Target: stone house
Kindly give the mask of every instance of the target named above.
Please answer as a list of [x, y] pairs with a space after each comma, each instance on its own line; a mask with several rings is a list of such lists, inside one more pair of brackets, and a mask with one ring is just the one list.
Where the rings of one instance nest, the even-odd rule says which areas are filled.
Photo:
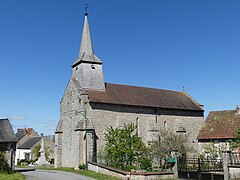
[[102, 66], [102, 62], [95, 54], [93, 50], [88, 21], [88, 15], [85, 13], [85, 18], [80, 47], [80, 51], [78, 57], [72, 66], [72, 76], [69, 81], [60, 104], [60, 119], [55, 132], [55, 167], [71, 167], [78, 168], [80, 164], [84, 164], [89, 160], [96, 160], [98, 152], [102, 151], [105, 145], [104, 134], [107, 128], [111, 126], [114, 128], [121, 127], [130, 122], [136, 125], [138, 134], [141, 136], [145, 144], [150, 144], [159, 137], [159, 132], [163, 130], [187, 134], [189, 138], [189, 144], [197, 149], [197, 135], [204, 121], [204, 111], [202, 106], [187, 93], [175, 91], [125, 85], [106, 83], [104, 81]]
[[36, 136], [29, 138], [29, 139], [18, 147], [17, 146], [16, 155], [16, 163], [15, 163], [17, 166], [17, 162], [21, 161], [19, 160], [24, 160], [28, 161], [32, 160], [36, 160], [37, 157], [36, 156], [33, 152], [34, 148], [39, 145], [41, 145], [41, 141], [42, 137], [44, 139], [45, 151], [46, 151], [48, 155], [48, 159], [50, 160], [54, 158], [54, 151], [55, 145], [53, 141], [49, 138], [45, 136]]
[[13, 169], [15, 157], [16, 145], [17, 141], [17, 137], [15, 135], [9, 120], [7, 119], [0, 119], [0, 151], [5, 153], [6, 158], [11, 169]]
[[[233, 110], [213, 111], [209, 112], [209, 114], [202, 128], [199, 133], [198, 138], [200, 149], [202, 149], [212, 143], [221, 150], [228, 150], [230, 149], [228, 141], [234, 139], [234, 136], [236, 128], [240, 127], [240, 111], [237, 105], [237, 108]], [[237, 151], [236, 148], [235, 151]]]

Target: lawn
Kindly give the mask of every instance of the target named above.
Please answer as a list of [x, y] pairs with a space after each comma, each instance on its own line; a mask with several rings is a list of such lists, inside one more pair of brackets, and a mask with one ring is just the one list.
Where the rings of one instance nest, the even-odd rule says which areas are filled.
[[25, 176], [18, 172], [14, 173], [0, 173], [0, 180], [25, 180]]
[[39, 169], [54, 170], [64, 171], [71, 172], [86, 176], [94, 178], [98, 180], [122, 180], [119, 178], [115, 177], [102, 174], [101, 173], [97, 173], [92, 171], [82, 170], [75, 170], [72, 168], [51, 168], [39, 167], [35, 167]]

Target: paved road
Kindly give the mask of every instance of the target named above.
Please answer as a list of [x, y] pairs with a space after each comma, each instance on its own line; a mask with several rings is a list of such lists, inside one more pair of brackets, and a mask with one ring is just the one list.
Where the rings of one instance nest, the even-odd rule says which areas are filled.
[[51, 170], [38, 170], [34, 171], [22, 172], [26, 177], [26, 180], [95, 180], [95, 179], [87, 177], [80, 175], [74, 173], [61, 171]]

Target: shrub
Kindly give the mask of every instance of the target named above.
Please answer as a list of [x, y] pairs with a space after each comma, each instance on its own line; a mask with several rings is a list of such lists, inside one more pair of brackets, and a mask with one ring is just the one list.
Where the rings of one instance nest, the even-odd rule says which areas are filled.
[[5, 153], [4, 152], [0, 152], [0, 170], [1, 172], [6, 171], [9, 169], [9, 166], [5, 157]]
[[29, 163], [30, 162], [24, 159], [22, 159], [16, 164], [19, 165], [28, 165]]
[[139, 168], [137, 166], [131, 165], [127, 165], [122, 168], [122, 169], [126, 171], [138, 170]]
[[149, 158], [145, 157], [141, 157], [138, 161], [140, 164], [140, 168], [141, 170], [152, 171], [152, 160]]
[[79, 167], [80, 170], [85, 170], [86, 169], [86, 165], [84, 164], [80, 164]]

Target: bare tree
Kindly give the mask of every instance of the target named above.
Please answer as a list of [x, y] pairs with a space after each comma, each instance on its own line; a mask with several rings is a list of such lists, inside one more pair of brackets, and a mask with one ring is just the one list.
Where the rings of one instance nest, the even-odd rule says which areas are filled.
[[171, 154], [172, 152], [177, 150], [179, 152], [180, 156], [185, 156], [187, 152], [191, 152], [192, 151], [192, 147], [189, 147], [187, 144], [188, 141], [187, 136], [186, 134], [177, 134], [171, 131], [161, 131], [160, 134], [159, 139], [153, 142], [153, 143], [151, 147], [152, 149], [153, 157], [158, 159], [161, 166], [162, 164], [165, 170], [166, 169], [168, 160], [171, 156]]

